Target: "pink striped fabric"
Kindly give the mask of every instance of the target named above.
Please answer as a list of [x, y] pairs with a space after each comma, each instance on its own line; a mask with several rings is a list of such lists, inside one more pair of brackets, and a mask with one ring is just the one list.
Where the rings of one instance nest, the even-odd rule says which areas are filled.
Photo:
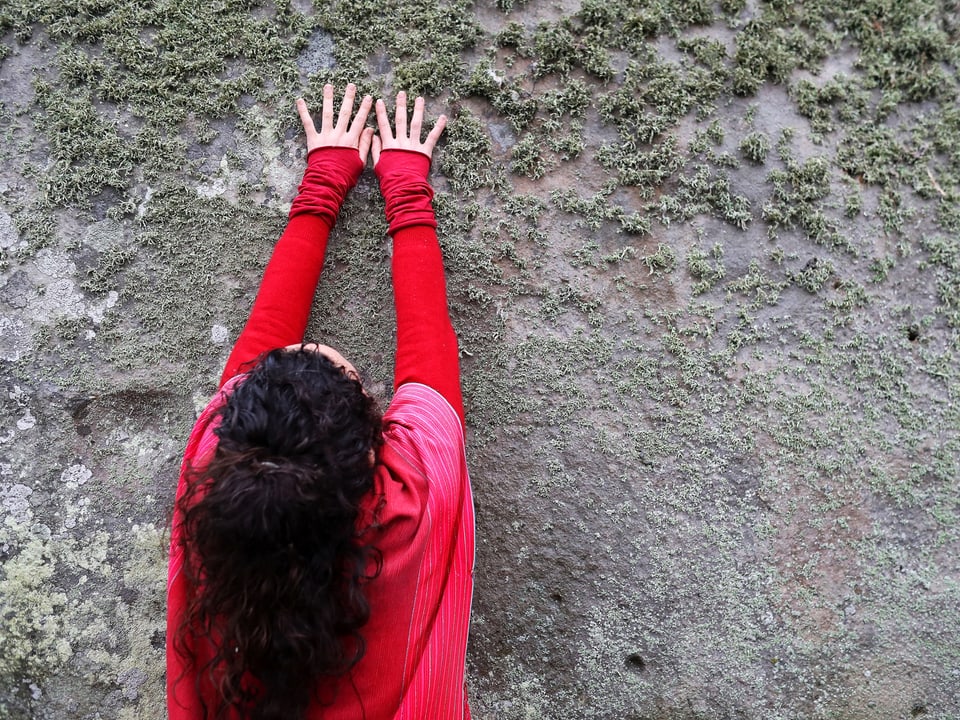
[[[379, 524], [367, 539], [382, 552], [382, 573], [365, 587], [372, 618], [362, 630], [367, 652], [348, 676], [324, 683], [317, 691], [325, 703], [310, 707], [310, 720], [388, 720], [461, 719], [470, 717], [465, 686], [465, 658], [473, 589], [474, 515], [470, 483], [465, 460], [463, 430], [455, 410], [435, 389], [416, 383], [407, 383], [399, 387], [384, 417], [384, 446], [373, 492], [364, 508], [363, 524], [376, 517]], [[180, 562], [175, 518], [168, 588], [168, 706], [171, 720], [202, 718], [192, 674], [169, 645], [190, 591], [177, 579]], [[185, 461], [205, 459], [215, 448], [213, 415], [234, 385], [231, 380], [201, 415], [187, 448]]]
[[396, 719], [403, 720], [430, 718], [459, 718], [469, 716], [464, 685], [465, 659], [473, 588], [474, 538], [474, 511], [464, 452], [463, 430], [455, 411], [441, 395], [428, 386], [410, 383], [400, 386], [388, 413], [389, 419], [396, 423], [388, 432], [389, 441], [395, 443], [397, 451], [422, 471], [429, 485], [424, 524], [420, 532], [426, 536], [418, 581], [418, 587], [409, 626], [406, 679], [408, 683]]

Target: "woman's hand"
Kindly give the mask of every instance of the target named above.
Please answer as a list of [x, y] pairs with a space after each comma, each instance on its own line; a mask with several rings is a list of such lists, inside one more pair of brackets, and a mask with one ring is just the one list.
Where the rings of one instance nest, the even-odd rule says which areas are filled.
[[378, 100], [376, 106], [376, 116], [380, 134], [372, 138], [372, 152], [374, 165], [378, 164], [381, 151], [389, 149], [401, 149], [419, 152], [431, 159], [433, 150], [446, 124], [446, 115], [440, 115], [434, 127], [422, 143], [421, 139], [424, 110], [424, 100], [421, 96], [416, 98], [408, 135], [407, 120], [407, 100], [405, 92], [399, 91], [396, 97], [396, 110], [395, 114], [396, 136], [392, 132], [384, 101]]
[[334, 90], [332, 85], [326, 84], [323, 89], [323, 96], [321, 128], [318, 133], [305, 101], [301, 98], [297, 98], [296, 105], [306, 135], [308, 152], [321, 147], [352, 147], [357, 149], [361, 160], [364, 164], [370, 149], [374, 130], [364, 127], [372, 104], [372, 98], [368, 95], [363, 98], [352, 122], [350, 121], [356, 94], [356, 84], [350, 83], [346, 88], [338, 117], [334, 124], [333, 100]]

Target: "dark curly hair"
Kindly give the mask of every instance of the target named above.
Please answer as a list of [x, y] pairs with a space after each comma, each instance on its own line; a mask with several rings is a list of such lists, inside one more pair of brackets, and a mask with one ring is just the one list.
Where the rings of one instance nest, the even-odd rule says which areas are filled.
[[216, 454], [208, 464], [190, 470], [187, 489], [179, 504], [185, 578], [196, 590], [175, 636], [175, 650], [190, 660], [189, 648], [213, 640], [216, 653], [209, 662], [195, 669], [198, 691], [203, 678], [217, 689], [216, 706], [204, 708], [206, 718], [226, 718], [233, 712], [253, 720], [302, 718], [321, 680], [345, 673], [362, 658], [365, 647], [360, 631], [370, 616], [362, 585], [380, 573], [380, 553], [361, 537], [368, 528], [357, 528], [360, 502], [372, 489], [376, 458], [381, 445], [381, 416], [374, 400], [365, 393], [360, 383], [318, 352], [279, 349], [266, 354], [232, 392], [221, 412]]

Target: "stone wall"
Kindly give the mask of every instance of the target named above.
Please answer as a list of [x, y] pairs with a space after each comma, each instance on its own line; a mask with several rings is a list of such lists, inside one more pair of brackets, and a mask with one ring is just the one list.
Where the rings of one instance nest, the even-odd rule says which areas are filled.
[[[399, 88], [428, 96], [428, 112], [452, 117], [432, 173], [454, 321], [460, 336], [479, 542], [468, 676], [476, 719], [607, 718], [887, 719], [960, 717], [960, 377], [960, 115], [957, 92], [960, 8], [953, 0], [771, 3], [752, 0], [607, 2], [346, 0], [324, 3], [3, 0], [0, 11], [0, 718], [163, 718], [165, 542], [180, 454], [245, 317], [305, 163], [292, 100], [301, 93], [316, 107], [323, 83], [356, 80], [363, 91], [389, 97]], [[393, 335], [388, 243], [376, 181], [368, 170], [340, 214], [309, 334], [337, 347], [363, 369], [371, 390], [389, 399]]]

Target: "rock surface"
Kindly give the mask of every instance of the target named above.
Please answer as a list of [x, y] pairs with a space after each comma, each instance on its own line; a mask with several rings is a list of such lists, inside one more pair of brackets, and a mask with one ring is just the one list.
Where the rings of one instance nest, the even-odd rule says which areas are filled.
[[[960, 718], [960, 118], [957, 85], [960, 10], [955, 2], [600, 2], [367, 0], [225, 3], [5, 0], [0, 12], [0, 718], [163, 718], [165, 541], [182, 446], [242, 324], [304, 165], [292, 99], [302, 93], [314, 106], [326, 81], [386, 96], [402, 88], [429, 96], [428, 111], [453, 118], [433, 166], [454, 323], [460, 333], [477, 519], [476, 593], [468, 665], [474, 717], [480, 720], [543, 718], [844, 718]], [[387, 400], [393, 359], [388, 245], [375, 179], [367, 172], [340, 215], [310, 330], [364, 368], [371, 390]]]

